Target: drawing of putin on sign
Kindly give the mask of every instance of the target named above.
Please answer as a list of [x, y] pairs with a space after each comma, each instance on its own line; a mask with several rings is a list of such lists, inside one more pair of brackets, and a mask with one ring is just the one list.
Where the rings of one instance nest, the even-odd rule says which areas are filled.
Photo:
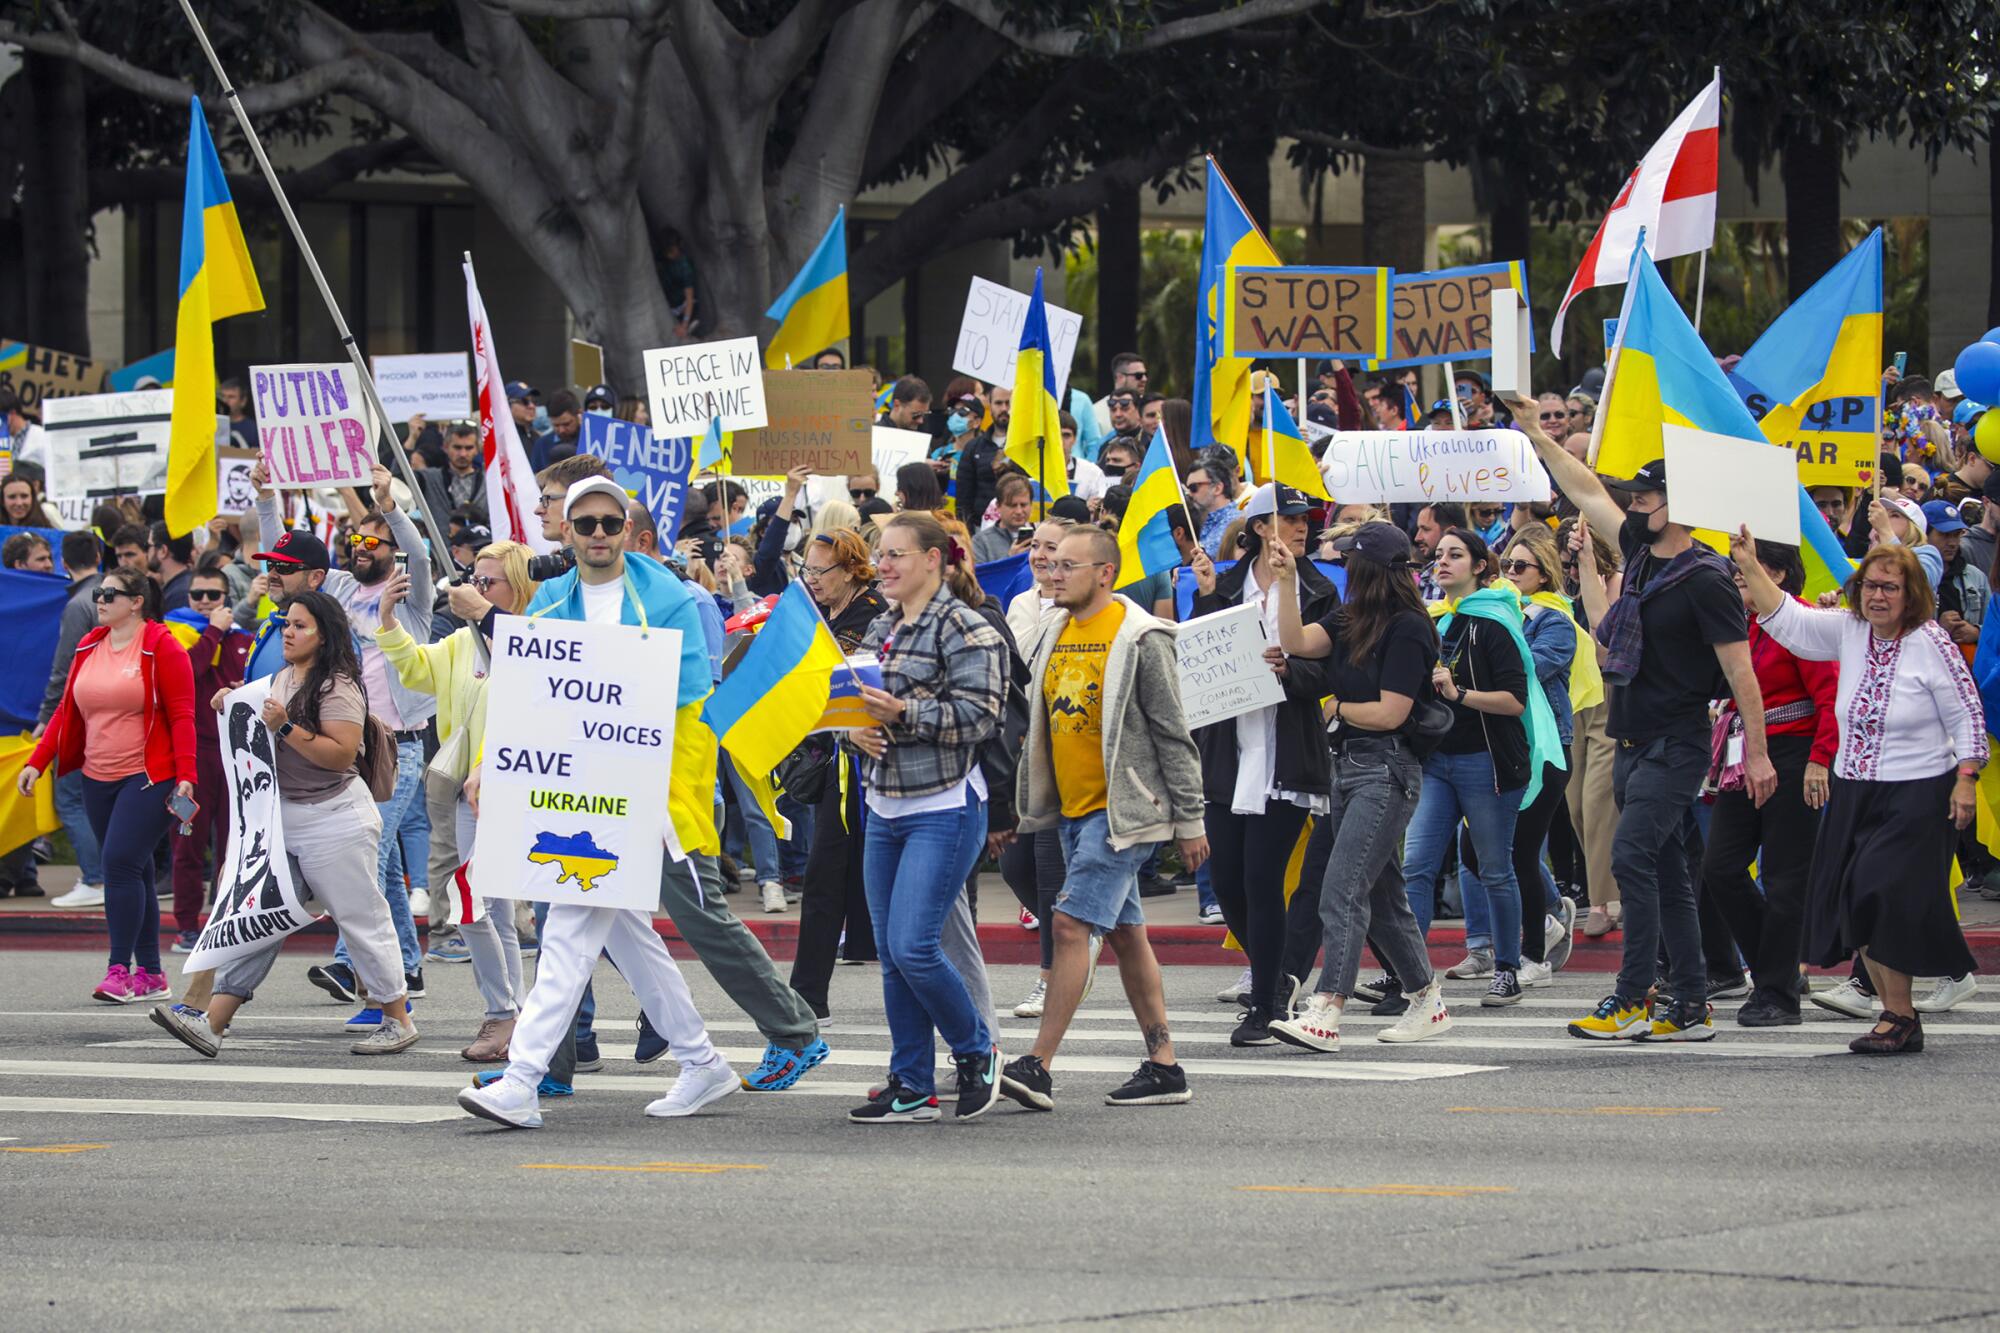
[[241, 846], [233, 882], [218, 888], [214, 917], [223, 919], [235, 916], [248, 904], [267, 910], [282, 906], [282, 895], [270, 863], [269, 832], [279, 817], [273, 794], [276, 782], [270, 732], [252, 705], [239, 699], [230, 706], [227, 727], [229, 760], [237, 769], [233, 836], [242, 839], [231, 847]]

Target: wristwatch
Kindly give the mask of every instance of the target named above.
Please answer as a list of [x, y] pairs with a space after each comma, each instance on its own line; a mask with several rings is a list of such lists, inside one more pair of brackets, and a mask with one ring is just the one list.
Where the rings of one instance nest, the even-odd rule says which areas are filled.
[[287, 737], [295, 728], [297, 724], [293, 721], [288, 719], [277, 731], [276, 735], [281, 740]]

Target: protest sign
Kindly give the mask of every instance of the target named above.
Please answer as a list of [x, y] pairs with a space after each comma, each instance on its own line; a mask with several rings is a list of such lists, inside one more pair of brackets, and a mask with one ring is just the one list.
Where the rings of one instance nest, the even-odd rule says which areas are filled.
[[571, 383], [586, 389], [606, 381], [602, 346], [584, 340], [572, 338], [570, 342]]
[[[1370, 368], [1481, 359], [1492, 355], [1491, 292], [1505, 286], [1526, 294], [1525, 261], [1514, 261], [1394, 275], [1389, 358], [1367, 363]], [[1530, 330], [1529, 351], [1535, 350]]]
[[213, 908], [183, 971], [190, 975], [260, 950], [310, 924], [321, 913], [317, 903], [310, 903], [293, 877], [286, 850], [275, 763], [275, 739], [261, 716], [273, 680], [268, 677], [242, 685], [227, 695], [218, 721], [229, 823], [227, 854], [219, 868]]
[[1338, 432], [1331, 438], [1321, 460], [1322, 475], [1337, 503], [1457, 501], [1478, 500], [1506, 503], [1549, 500], [1551, 484], [1526, 435], [1512, 429], [1475, 430]]
[[259, 456], [258, 451], [231, 446], [219, 446], [217, 450], [218, 478], [218, 514], [226, 515], [246, 512], [254, 507], [256, 489], [250, 478], [252, 469]]
[[1661, 428], [1667, 472], [1669, 517], [1676, 523], [1731, 535], [1747, 523], [1758, 538], [1793, 546], [1800, 545], [1797, 468], [1793, 452], [1786, 447], [1664, 423]]
[[1235, 357], [1304, 358], [1340, 357], [1379, 358], [1387, 355], [1390, 344], [1390, 296], [1392, 271], [1386, 267], [1232, 267], [1227, 270], [1228, 318], [1226, 340], [1230, 354]]
[[[124, 495], [144, 496], [165, 491], [172, 402], [171, 389], [50, 399], [45, 403], [43, 430], [48, 495], [56, 500], [79, 502], [85, 514], [96, 501]], [[219, 437], [226, 439], [226, 419], [220, 419]]]
[[369, 485], [375, 458], [368, 413], [351, 363], [252, 366], [251, 387], [260, 448], [275, 490]]
[[90, 358], [24, 343], [0, 340], [0, 389], [12, 390], [26, 407], [34, 408], [45, 400], [100, 393], [106, 386], [106, 369], [103, 364]]
[[663, 548], [670, 547], [679, 530], [685, 507], [693, 456], [693, 441], [685, 438], [658, 438], [645, 426], [609, 417], [586, 415], [583, 419], [580, 436], [583, 452], [603, 458], [610, 469], [614, 480], [644, 504], [656, 521]]
[[1191, 730], [1283, 701], [1283, 687], [1262, 656], [1267, 646], [1259, 607], [1242, 604], [1190, 620], [1176, 627], [1176, 645], [1181, 700], [1187, 726]]
[[817, 475], [850, 475], [868, 470], [872, 464], [873, 388], [867, 371], [764, 371], [763, 399], [768, 408], [769, 425], [761, 429], [739, 430], [735, 436], [730, 472], [741, 476], [782, 477], [794, 467], [808, 464]]
[[372, 374], [385, 411], [392, 422], [402, 422], [419, 413], [435, 421], [460, 420], [472, 417], [470, 368], [465, 353], [387, 355], [371, 358]]
[[481, 783], [481, 816], [472, 856], [474, 881], [485, 896], [650, 911], [657, 907], [664, 841], [674, 836], [668, 814], [668, 775], [672, 760], [682, 634], [677, 630], [503, 616], [495, 633]]
[[[975, 275], [971, 281], [951, 368], [988, 383], [1008, 387], [1013, 386], [1015, 361], [1031, 297]], [[1063, 400], [1067, 390], [1067, 381], [1081, 329], [1081, 316], [1045, 301], [1058, 401]]]
[[1492, 337], [1491, 389], [1497, 396], [1529, 395], [1532, 383], [1530, 351], [1532, 340], [1530, 313], [1521, 293], [1512, 288], [1496, 288], [1489, 294]]
[[754, 336], [645, 351], [643, 355], [652, 429], [662, 436], [699, 438], [706, 432], [711, 417], [719, 417], [724, 431], [741, 431], [765, 426], [769, 420], [765, 399], [766, 387], [760, 351]]
[[832, 672], [829, 704], [819, 720], [811, 730], [816, 733], [880, 726], [879, 720], [866, 713], [860, 702], [859, 685], [864, 684], [877, 689], [884, 688], [879, 660], [874, 654], [858, 654], [847, 658], [847, 668]]

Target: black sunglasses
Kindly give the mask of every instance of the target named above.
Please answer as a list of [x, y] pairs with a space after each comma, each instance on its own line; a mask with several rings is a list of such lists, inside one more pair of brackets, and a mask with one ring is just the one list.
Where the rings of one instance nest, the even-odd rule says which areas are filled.
[[860, 503], [876, 498], [878, 491], [869, 489], [849, 489], [850, 499]]
[[600, 530], [607, 536], [616, 535], [622, 531], [627, 520], [621, 515], [606, 515], [604, 516], [583, 516], [569, 520], [572, 528], [580, 535], [586, 537], [597, 535]]
[[224, 599], [225, 591], [218, 589], [191, 589], [188, 594], [189, 601], [218, 601]]
[[137, 599], [138, 594], [117, 588], [105, 587], [96, 590], [93, 594], [93, 600], [100, 604], [106, 604], [121, 597], [125, 597]]

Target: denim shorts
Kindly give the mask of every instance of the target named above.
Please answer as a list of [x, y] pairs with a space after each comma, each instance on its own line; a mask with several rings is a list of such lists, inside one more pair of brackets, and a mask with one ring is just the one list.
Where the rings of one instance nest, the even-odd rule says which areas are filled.
[[1056, 909], [1105, 933], [1118, 926], [1143, 925], [1137, 876], [1154, 845], [1139, 843], [1120, 851], [1111, 846], [1106, 811], [1100, 810], [1077, 819], [1063, 818], [1059, 832], [1066, 864], [1064, 887], [1054, 903]]

